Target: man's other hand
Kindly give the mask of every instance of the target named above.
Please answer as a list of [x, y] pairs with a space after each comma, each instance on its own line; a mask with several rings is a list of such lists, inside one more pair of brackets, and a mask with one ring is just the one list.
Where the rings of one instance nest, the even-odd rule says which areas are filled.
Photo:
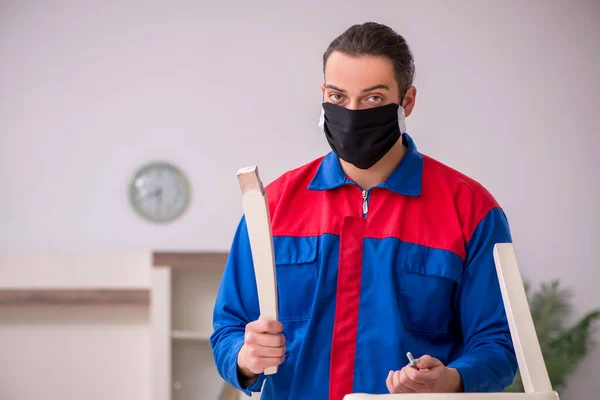
[[423, 355], [419, 360], [415, 368], [407, 365], [398, 371], [390, 371], [386, 380], [386, 384], [390, 393], [441, 393], [462, 392], [462, 383], [460, 375], [456, 369], [448, 368], [439, 360], [428, 355]]
[[280, 365], [284, 360], [284, 356], [286, 351], [285, 342], [285, 336], [281, 333], [283, 330], [283, 325], [277, 321], [265, 320], [259, 319], [246, 325], [244, 342], [238, 354], [237, 361], [239, 371], [246, 380], [251, 382], [256, 379], [257, 375], [263, 372], [267, 368]]

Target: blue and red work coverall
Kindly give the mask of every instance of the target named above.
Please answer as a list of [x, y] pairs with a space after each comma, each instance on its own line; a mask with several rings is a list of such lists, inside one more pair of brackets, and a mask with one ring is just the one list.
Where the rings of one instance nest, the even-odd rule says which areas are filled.
[[237, 373], [237, 355], [244, 341], [245, 325], [259, 318], [259, 306], [250, 246], [244, 217], [236, 231], [214, 308], [214, 331], [211, 342], [218, 371], [225, 380], [246, 393], [262, 390], [262, 399], [321, 399], [340, 400], [348, 393], [389, 393], [385, 382], [390, 370], [398, 370], [407, 364], [406, 353], [410, 351], [416, 358], [427, 353], [459, 371], [466, 392], [501, 391], [513, 381], [517, 365], [493, 259], [494, 243], [512, 242], [507, 218], [491, 194], [479, 183], [418, 151], [412, 138], [404, 133], [403, 140], [408, 149], [401, 163], [386, 181], [367, 191], [362, 190], [345, 175], [336, 155], [332, 153], [286, 173], [266, 187], [274, 237], [280, 320], [286, 340], [286, 356], [275, 375], [259, 375], [258, 380], [247, 388], [241, 388]]

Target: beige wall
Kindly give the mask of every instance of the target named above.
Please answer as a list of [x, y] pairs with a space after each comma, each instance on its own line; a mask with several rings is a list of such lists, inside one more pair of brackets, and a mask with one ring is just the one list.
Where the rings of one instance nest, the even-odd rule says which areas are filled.
[[[415, 111], [406, 124], [420, 149], [481, 181], [498, 198], [509, 216], [524, 275], [535, 281], [559, 278], [576, 289], [575, 316], [600, 305], [599, 275], [600, 187], [598, 153], [600, 149], [600, 91], [599, 4], [593, 1], [417, 2], [406, 1], [254, 2], [155, 2], [1, 1], [0, 9], [0, 251], [141, 251], [149, 249], [227, 250], [242, 208], [234, 171], [249, 163], [258, 163], [266, 181], [329, 150], [316, 125], [320, 110], [321, 55], [330, 39], [352, 23], [373, 19], [393, 26], [407, 37], [416, 57], [418, 97]], [[42, 312], [36, 324], [3, 310], [0, 329], [0, 398], [11, 399], [2, 390], [26, 386], [31, 399], [57, 392], [59, 383], [73, 389], [74, 397], [147, 399], [147, 328], [139, 311], [111, 313], [98, 310], [103, 329], [84, 316], [61, 315], [49, 327]], [[154, 158], [173, 160], [189, 174], [194, 190], [193, 206], [181, 221], [168, 226], [152, 226], [138, 219], [129, 207], [125, 189], [133, 170]], [[584, 399], [599, 391], [600, 349], [580, 364], [568, 397]], [[73, 372], [86, 368], [94, 378], [73, 379]], [[112, 349], [100, 355], [96, 344], [105, 343]], [[83, 338], [65, 358], [62, 348], [73, 348], [77, 336]], [[51, 367], [51, 380], [42, 373]]]

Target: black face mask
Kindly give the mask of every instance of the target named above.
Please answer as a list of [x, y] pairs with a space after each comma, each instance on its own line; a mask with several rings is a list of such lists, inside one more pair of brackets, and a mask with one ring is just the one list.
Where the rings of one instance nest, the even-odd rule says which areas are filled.
[[361, 169], [368, 169], [378, 162], [393, 146], [400, 137], [402, 133], [400, 128], [398, 115], [399, 105], [394, 103], [387, 105], [373, 108], [358, 110], [352, 110], [330, 103], [326, 102], [322, 104], [324, 112], [324, 124], [323, 128], [328, 142], [333, 151], [342, 159]]

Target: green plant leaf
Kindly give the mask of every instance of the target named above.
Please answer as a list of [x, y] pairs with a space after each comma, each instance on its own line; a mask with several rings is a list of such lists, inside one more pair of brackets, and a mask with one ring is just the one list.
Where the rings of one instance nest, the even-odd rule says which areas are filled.
[[578, 362], [586, 355], [589, 349], [593, 344], [592, 335], [594, 331], [593, 326], [594, 322], [600, 319], [600, 310], [596, 310], [587, 314], [578, 322], [550, 342], [544, 355], [548, 371], [551, 381], [556, 388], [561, 388], [566, 384], [566, 380], [569, 375], [574, 372]]
[[530, 307], [532, 316], [537, 333], [539, 342], [542, 349], [546, 348], [549, 342], [559, 335], [564, 326], [564, 321], [570, 313], [572, 308], [570, 302], [573, 295], [572, 291], [561, 287], [559, 280], [553, 280], [549, 283], [542, 283], [538, 291], [532, 294], [530, 302]]
[[[531, 293], [529, 282], [523, 281], [536, 331], [553, 389], [559, 392], [566, 386], [567, 378], [575, 371], [577, 364], [587, 353], [589, 349], [593, 344], [594, 323], [600, 319], [600, 309], [590, 312], [570, 327], [564, 328], [565, 322], [572, 310], [571, 301], [573, 294], [571, 290], [563, 288], [558, 280], [554, 280], [548, 283], [542, 283], [537, 291]], [[509, 392], [523, 392], [524, 388], [521, 376], [518, 371], [514, 383], [505, 390]]]

